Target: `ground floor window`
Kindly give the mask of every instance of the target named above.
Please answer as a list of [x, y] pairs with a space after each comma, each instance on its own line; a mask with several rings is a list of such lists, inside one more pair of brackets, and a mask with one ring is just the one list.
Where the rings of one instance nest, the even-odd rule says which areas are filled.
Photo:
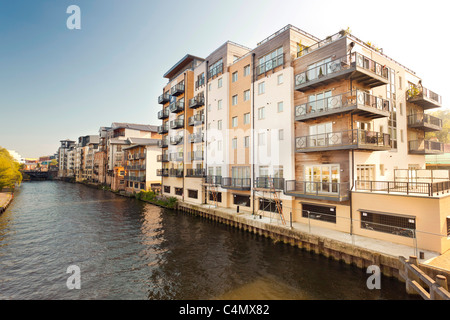
[[302, 204], [302, 217], [307, 218], [333, 223], [336, 223], [336, 207], [334, 206], [323, 206], [311, 204]]
[[188, 190], [188, 197], [191, 198], [197, 199], [198, 197], [198, 191], [196, 190]]
[[209, 200], [211, 201], [222, 202], [222, 194], [223, 193], [219, 192], [210, 191], [209, 194]]
[[179, 188], [175, 187], [175, 194], [181, 196], [183, 195], [183, 188]]
[[[270, 212], [278, 213], [278, 207], [275, 200], [270, 199], [260, 198], [259, 201], [259, 210]], [[279, 203], [280, 210], [282, 210], [282, 203], [280, 200]]]
[[146, 184], [142, 183], [141, 182], [140, 187], [141, 190], [145, 190], [145, 185]]
[[241, 195], [235, 194], [233, 196], [233, 204], [235, 205], [239, 205], [243, 206], [250, 207], [250, 196], [245, 195]]
[[375, 231], [393, 234], [401, 236], [413, 238], [415, 233], [416, 225], [414, 217], [410, 217], [393, 214], [364, 211], [361, 210], [361, 228]]
[[165, 194], [166, 193], [170, 193], [170, 186], [164, 186], [163, 190]]

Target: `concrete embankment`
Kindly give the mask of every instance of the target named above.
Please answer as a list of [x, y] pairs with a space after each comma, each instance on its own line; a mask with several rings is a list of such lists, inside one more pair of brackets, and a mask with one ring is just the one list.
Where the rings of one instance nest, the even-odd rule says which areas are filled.
[[[355, 242], [363, 244], [363, 240], [357, 239], [356, 236], [347, 235], [347, 237], [353, 237], [354, 241], [341, 241], [321, 235], [307, 232], [298, 229], [299, 228], [271, 223], [266, 219], [260, 219], [250, 214], [232, 212], [228, 210], [220, 208], [210, 207], [179, 202], [176, 208], [181, 211], [199, 216], [232, 226], [242, 230], [270, 238], [277, 242], [279, 241], [339, 261], [365, 269], [371, 265], [375, 265], [379, 267], [382, 274], [386, 276], [395, 278], [403, 282], [404, 280], [400, 274], [403, 269], [403, 265], [400, 259], [402, 255], [408, 257], [408, 251], [404, 251], [405, 254], [397, 248], [386, 249], [385, 252], [376, 249], [380, 247], [379, 243], [371, 247], [370, 242], [373, 239], [364, 239], [364, 246], [355, 245]], [[450, 270], [435, 268], [429, 265], [423, 264], [424, 269], [428, 272], [436, 274], [440, 274], [450, 279]], [[396, 245], [392, 244], [392, 248]]]
[[4, 212], [12, 202], [14, 196], [12, 192], [0, 192], [0, 214]]

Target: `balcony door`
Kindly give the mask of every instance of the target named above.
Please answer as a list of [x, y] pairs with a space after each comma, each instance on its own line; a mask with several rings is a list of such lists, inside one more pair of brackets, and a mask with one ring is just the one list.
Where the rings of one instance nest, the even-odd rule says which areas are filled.
[[329, 144], [327, 140], [328, 134], [332, 132], [332, 122], [326, 122], [328, 123], [323, 123], [309, 126], [309, 137], [308, 146], [311, 147], [316, 147], [325, 146]]
[[370, 181], [374, 181], [375, 179], [375, 165], [373, 164], [364, 164], [360, 165], [357, 165], [357, 181], [359, 181], [359, 186], [366, 189], [370, 187]]
[[314, 193], [318, 192], [323, 193], [339, 193], [340, 171], [338, 164], [316, 164], [318, 165], [305, 166], [305, 170], [306, 192], [310, 192]]

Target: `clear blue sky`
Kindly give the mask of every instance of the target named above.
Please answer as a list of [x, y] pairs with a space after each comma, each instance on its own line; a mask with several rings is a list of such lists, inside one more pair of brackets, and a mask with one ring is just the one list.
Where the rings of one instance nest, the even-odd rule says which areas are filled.
[[[354, 35], [365, 41], [370, 41], [384, 49], [384, 53], [415, 71], [423, 80], [423, 85], [443, 96], [444, 105], [448, 108], [450, 63], [448, 34], [450, 30], [448, 1], [369, 1], [321, 1], [247, 0], [210, 1], [90, 0], [0, 0], [0, 146], [15, 150], [25, 157], [36, 157], [55, 153], [61, 139], [76, 139], [79, 135], [98, 134], [98, 128], [116, 122], [160, 124], [155, 115], [160, 108], [156, 100], [166, 82], [162, 75], [187, 53], [204, 57], [228, 40], [253, 48], [256, 43], [289, 23], [322, 39], [348, 26]], [[81, 30], [70, 30], [66, 28], [67, 7], [74, 4], [81, 8]]]

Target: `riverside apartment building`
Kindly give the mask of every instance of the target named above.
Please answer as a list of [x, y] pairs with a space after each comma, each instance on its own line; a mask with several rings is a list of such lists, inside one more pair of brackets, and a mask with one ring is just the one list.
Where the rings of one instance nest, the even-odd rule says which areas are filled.
[[442, 107], [441, 97], [424, 86], [425, 82], [413, 71], [343, 29], [324, 39], [320, 39], [289, 24], [256, 45], [253, 49], [228, 41], [204, 58], [186, 55], [163, 75], [169, 81], [158, 98], [161, 108], [157, 117], [163, 121], [157, 132], [161, 134], [158, 176], [162, 176], [162, 193], [180, 200], [200, 205], [205, 204], [274, 218], [283, 224], [293, 221], [408, 245], [443, 253], [450, 248], [450, 179], [448, 171], [425, 170], [425, 155], [443, 153], [442, 142], [426, 140], [426, 132], [442, 129], [442, 121], [429, 115], [426, 110]]

